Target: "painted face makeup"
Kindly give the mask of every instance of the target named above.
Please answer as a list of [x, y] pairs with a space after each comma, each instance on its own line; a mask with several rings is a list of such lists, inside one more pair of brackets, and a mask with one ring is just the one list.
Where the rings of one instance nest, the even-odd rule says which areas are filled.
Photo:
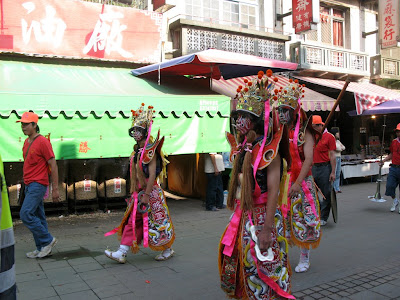
[[246, 134], [250, 131], [251, 127], [251, 122], [250, 118], [239, 115], [238, 119], [236, 121], [236, 127], [239, 132], [244, 135], [245, 134]]
[[278, 109], [279, 115], [279, 119], [280, 123], [285, 124], [286, 124], [290, 123], [291, 119], [291, 110], [289, 108], [283, 107], [279, 107]]
[[142, 140], [144, 135], [142, 130], [138, 128], [134, 128], [133, 131], [133, 138], [136, 139], [134, 140], [138, 142]]

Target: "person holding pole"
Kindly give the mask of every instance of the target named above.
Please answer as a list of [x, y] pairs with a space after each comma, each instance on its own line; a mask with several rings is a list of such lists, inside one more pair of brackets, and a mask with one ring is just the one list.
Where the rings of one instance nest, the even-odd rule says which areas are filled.
[[277, 102], [280, 122], [288, 126], [290, 151], [292, 162], [289, 172], [290, 176], [290, 180], [287, 206], [283, 205], [282, 210], [284, 216], [287, 223], [287, 227], [288, 235], [293, 243], [301, 249], [299, 262], [295, 269], [296, 273], [306, 272], [310, 266], [310, 249], [318, 247], [321, 238], [320, 225], [320, 208], [311, 169], [313, 161], [313, 149], [316, 136], [321, 135], [311, 126], [311, 119], [307, 117], [306, 113], [301, 107], [300, 102], [303, 92], [302, 86], [298, 84], [297, 80], [293, 81], [289, 79], [290, 84], [282, 89], [279, 93]]
[[321, 214], [321, 226], [326, 226], [331, 207], [331, 194], [332, 184], [335, 180], [336, 164], [336, 158], [335, 154], [336, 146], [336, 141], [334, 136], [326, 130], [323, 132], [322, 130], [325, 124], [324, 124], [320, 115], [312, 115], [312, 125], [314, 129], [322, 134], [322, 138], [318, 140], [314, 150], [312, 173], [316, 184], [323, 194], [323, 201], [320, 200]]
[[[399, 205], [399, 201], [396, 197], [396, 189], [400, 182], [400, 122], [394, 130], [396, 134], [396, 139], [393, 140], [390, 146], [390, 154], [384, 159], [380, 162], [381, 166], [387, 161], [393, 160], [390, 166], [389, 172], [387, 180], [385, 196], [389, 196], [393, 199], [393, 203], [390, 209], [391, 212], [394, 212]], [[400, 208], [399, 211], [400, 214]]]

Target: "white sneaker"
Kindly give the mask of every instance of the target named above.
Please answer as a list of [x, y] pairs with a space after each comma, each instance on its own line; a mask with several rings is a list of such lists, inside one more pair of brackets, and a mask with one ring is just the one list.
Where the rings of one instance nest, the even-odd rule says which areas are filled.
[[391, 212], [394, 212], [399, 204], [399, 201], [396, 197], [393, 201], [393, 203], [390, 209]]
[[321, 220], [320, 223], [321, 226], [325, 226], [327, 223], [327, 221], [323, 220]]
[[308, 271], [308, 270], [310, 266], [310, 264], [308, 260], [307, 261], [303, 261], [299, 262], [299, 263], [295, 268], [295, 272], [300, 273], [302, 273]]
[[107, 249], [106, 251], [105, 249], [105, 255], [109, 258], [118, 262], [122, 264], [126, 263], [126, 260], [127, 252], [121, 249], [119, 249], [116, 251], [114, 251], [114, 252]]
[[30, 252], [26, 253], [26, 257], [29, 258], [33, 258], [31, 259], [36, 258], [37, 258], [40, 251], [36, 249], [35, 250]]
[[42, 247], [41, 251], [39, 252], [37, 256], [38, 258], [42, 258], [47, 256], [51, 254], [52, 250], [52, 248], [56, 245], [57, 241], [57, 239], [53, 237], [53, 239], [49, 245]]
[[155, 257], [155, 260], [159, 261], [163, 261], [167, 260], [173, 256], [174, 256], [175, 253], [173, 249], [169, 248], [165, 250], [161, 253]]

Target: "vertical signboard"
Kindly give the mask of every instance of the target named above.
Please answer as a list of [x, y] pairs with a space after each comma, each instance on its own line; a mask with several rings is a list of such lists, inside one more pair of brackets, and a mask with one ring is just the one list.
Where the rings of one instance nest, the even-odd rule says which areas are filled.
[[312, 25], [319, 22], [319, 0], [292, 0], [292, 11], [293, 25], [296, 34], [310, 30], [314, 29]]
[[400, 40], [400, 28], [399, 17], [400, 13], [399, 8], [400, 4], [400, 0], [380, 0], [379, 2], [380, 34], [380, 41], [382, 49], [392, 47], [396, 47]]

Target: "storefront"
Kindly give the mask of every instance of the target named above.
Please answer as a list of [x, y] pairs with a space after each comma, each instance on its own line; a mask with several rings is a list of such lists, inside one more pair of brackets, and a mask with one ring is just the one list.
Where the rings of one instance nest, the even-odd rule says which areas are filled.
[[[28, 63], [9, 61], [0, 61], [0, 79], [2, 86], [0, 93], [1, 106], [0, 111], [0, 131], [3, 141], [0, 146], [0, 151], [5, 162], [13, 163], [22, 161], [21, 149], [25, 139], [19, 125], [15, 123], [25, 111], [31, 110], [38, 114], [41, 134], [49, 136], [57, 159], [68, 161], [76, 160], [87, 161], [97, 159], [99, 165], [108, 158], [127, 158], [131, 153], [134, 142], [128, 134], [128, 130], [131, 125], [131, 109], [135, 110], [143, 103], [154, 106], [156, 110], [152, 132], [154, 136], [159, 128], [165, 139], [163, 150], [170, 156], [171, 163], [169, 169], [171, 181], [170, 188], [177, 187], [186, 195], [199, 195], [195, 177], [198, 154], [219, 151], [227, 151], [229, 147], [225, 139], [225, 131], [229, 131], [230, 98], [209, 91], [208, 80], [199, 80], [195, 82], [185, 77], [165, 81], [162, 85], [132, 76], [129, 69], [123, 69]], [[181, 164], [185, 165], [186, 173], [179, 175], [185, 178], [184, 185], [174, 177], [175, 169], [182, 170]], [[81, 181], [86, 174], [80, 174], [76, 181]], [[67, 174], [65, 178], [72, 178], [71, 174]], [[91, 180], [99, 176], [92, 175]]]

